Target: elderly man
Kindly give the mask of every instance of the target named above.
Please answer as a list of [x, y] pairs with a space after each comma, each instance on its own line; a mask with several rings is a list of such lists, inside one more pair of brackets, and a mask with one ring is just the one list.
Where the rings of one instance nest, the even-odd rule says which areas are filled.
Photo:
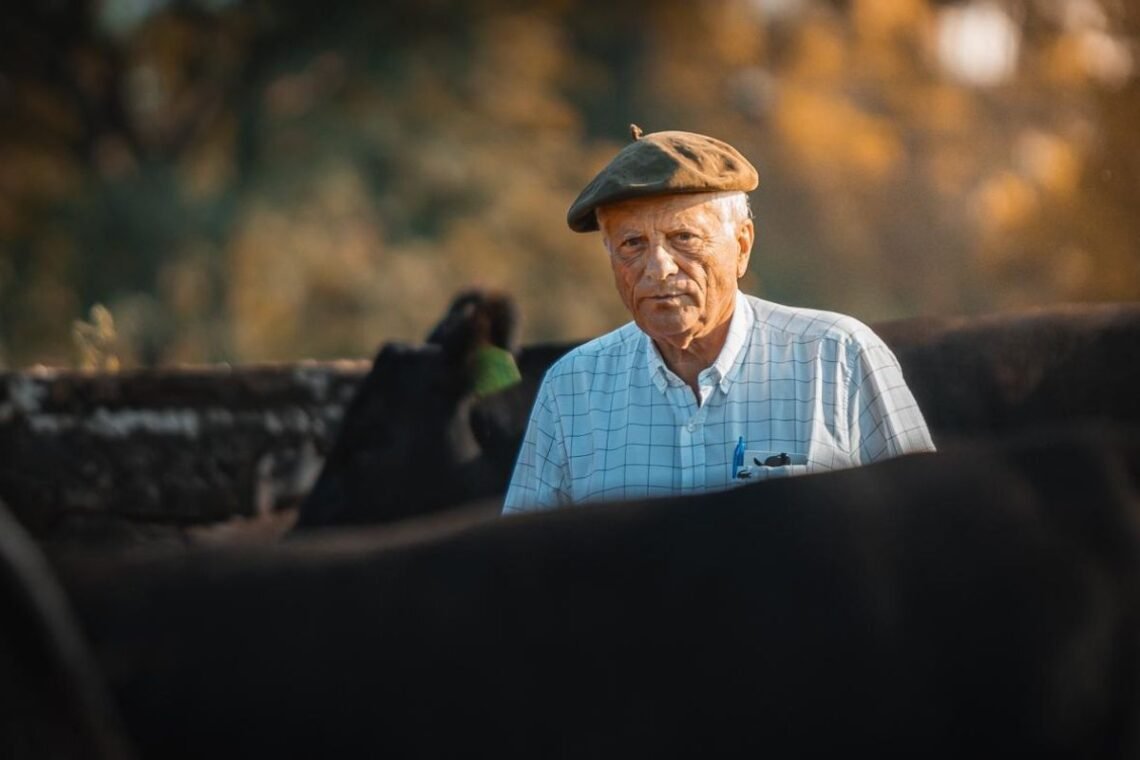
[[739, 293], [736, 282], [747, 270], [755, 233], [745, 194], [759, 184], [756, 169], [732, 146], [707, 136], [673, 130], [645, 135], [633, 125], [633, 140], [588, 184], [568, 211], [568, 225], [577, 232], [601, 231], [619, 293], [634, 322], [576, 348], [551, 367], [541, 385], [506, 498], [504, 514], [576, 503], [678, 494], [720, 489], [765, 478], [851, 467], [910, 452], [933, 450], [927, 427], [892, 353], [866, 325], [844, 315], [779, 305]]

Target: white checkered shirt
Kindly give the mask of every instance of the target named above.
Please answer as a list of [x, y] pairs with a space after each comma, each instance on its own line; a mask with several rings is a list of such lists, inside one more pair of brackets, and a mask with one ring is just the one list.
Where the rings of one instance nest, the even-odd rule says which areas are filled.
[[934, 449], [923, 417], [889, 348], [865, 324], [841, 314], [783, 306], [738, 293], [725, 345], [714, 364], [699, 373], [700, 404], [689, 387], [665, 365], [654, 343], [633, 322], [572, 350], [549, 369], [540, 388], [505, 501], [504, 514], [584, 502], [673, 495], [727, 488], [746, 481], [736, 477], [733, 456], [741, 437], [750, 455], [788, 452], [797, 464], [755, 468], [754, 479], [852, 467], [901, 454]]

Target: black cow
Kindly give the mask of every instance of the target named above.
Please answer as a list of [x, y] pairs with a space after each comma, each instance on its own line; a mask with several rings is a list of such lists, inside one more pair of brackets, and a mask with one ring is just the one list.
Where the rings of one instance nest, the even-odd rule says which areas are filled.
[[522, 434], [504, 427], [511, 415], [499, 414], [490, 440], [476, 437], [493, 426], [487, 421], [473, 426], [469, 418], [475, 398], [472, 360], [476, 349], [488, 344], [516, 351], [517, 311], [510, 296], [475, 290], [459, 294], [439, 324], [430, 333], [427, 345], [384, 344], [345, 412], [340, 431], [314, 487], [301, 508], [296, 527], [301, 530], [328, 525], [394, 521], [502, 492], [509, 476], [511, 452], [496, 444]]
[[[549, 365], [577, 343], [528, 347], [518, 355], [523, 381], [517, 386], [477, 401], [448, 385], [449, 364], [429, 348], [386, 347], [346, 414], [345, 429], [309, 502], [303, 507], [299, 527], [340, 522], [384, 522], [454, 506], [469, 500], [501, 494], [505, 490], [541, 377]], [[1092, 416], [1140, 424], [1140, 304], [1072, 306], [968, 319], [914, 319], [872, 325], [894, 350], [938, 444], [960, 437], [990, 435], [1035, 424]], [[441, 324], [464, 324], [453, 312]]]
[[1085, 434], [917, 454], [853, 470], [749, 485], [729, 492], [658, 501], [568, 509], [393, 540], [373, 531], [317, 536], [274, 547], [83, 563], [68, 570], [68, 586], [143, 757], [444, 757], [481, 753], [528, 757], [785, 755], [946, 757], [1015, 756], [1134, 758], [1140, 750], [1140, 500], [1122, 462], [1138, 444], [1126, 435]]
[[0, 712], [0, 756], [9, 760], [41, 760], [45, 758], [83, 758], [87, 760], [124, 760], [133, 756], [116, 709], [102, 676], [74, 620], [73, 614], [59, 583], [38, 546], [0, 502]]
[[937, 442], [1014, 430], [1028, 426], [1092, 417], [1140, 424], [1140, 317], [1140, 303], [1071, 305], [963, 319], [914, 319], [873, 325], [895, 352]]

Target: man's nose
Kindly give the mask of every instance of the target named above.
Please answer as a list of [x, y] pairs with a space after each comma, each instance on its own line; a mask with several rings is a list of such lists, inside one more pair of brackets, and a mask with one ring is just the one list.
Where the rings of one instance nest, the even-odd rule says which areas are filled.
[[654, 243], [649, 249], [644, 275], [654, 280], [664, 280], [677, 272], [678, 268], [671, 252], [661, 243]]

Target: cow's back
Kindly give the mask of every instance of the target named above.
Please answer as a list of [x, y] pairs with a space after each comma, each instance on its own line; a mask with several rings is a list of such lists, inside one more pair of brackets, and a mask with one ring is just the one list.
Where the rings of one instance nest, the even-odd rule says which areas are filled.
[[941, 319], [921, 318], [873, 325], [899, 358], [906, 379], [937, 442], [964, 436], [979, 436], [1080, 419], [1095, 418], [1140, 425], [1140, 337], [1140, 304], [1085, 304], [971, 318]]
[[261, 756], [273, 753], [450, 755], [482, 749], [518, 755], [832, 753], [872, 750], [877, 754], [968, 756], [982, 752], [1121, 757], [1135, 751], [1140, 696], [1137, 616], [1140, 539], [1136, 495], [1122, 468], [1119, 439], [1085, 435], [906, 457], [850, 471], [761, 483], [728, 492], [665, 501], [568, 509], [386, 543], [379, 533], [333, 536], [269, 550], [204, 554], [118, 566], [83, 567], [70, 582], [80, 611], [141, 746], [152, 756]]

